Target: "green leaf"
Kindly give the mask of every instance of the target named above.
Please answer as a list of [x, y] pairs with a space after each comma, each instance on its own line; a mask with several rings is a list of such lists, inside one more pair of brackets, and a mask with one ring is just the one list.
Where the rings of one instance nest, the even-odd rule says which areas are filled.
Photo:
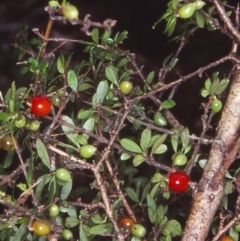
[[224, 196], [222, 199], [221, 204], [225, 210], [228, 210], [228, 197], [229, 196], [225, 195]]
[[14, 154], [16, 152], [12, 151], [8, 151], [6, 157], [4, 159], [4, 169], [5, 169], [11, 166], [13, 160]]
[[151, 155], [154, 154], [159, 154], [158, 151], [160, 150], [158, 150], [160, 147], [163, 148], [165, 147], [161, 147], [162, 144], [165, 140], [167, 136], [167, 134], [164, 134], [160, 136], [154, 143], [152, 147], [151, 154]]
[[88, 83], [80, 83], [78, 86], [78, 91], [84, 91], [88, 89], [93, 88], [93, 86]]
[[133, 161], [133, 165], [134, 167], [138, 166], [143, 162], [145, 161], [143, 160], [147, 159], [141, 154], [136, 154], [134, 157]]
[[153, 80], [155, 75], [155, 71], [153, 71], [149, 73], [146, 79], [147, 83], [150, 84], [151, 84]]
[[69, 70], [67, 76], [67, 80], [69, 85], [72, 90], [76, 92], [78, 87], [78, 79], [76, 74], [75, 71], [71, 70]]
[[[174, 151], [176, 154], [178, 147], [178, 142], [179, 136], [175, 135], [172, 135], [171, 138], [171, 143]], [[173, 128], [172, 131], [176, 133], [180, 133], [179, 132], [178, 128]]]
[[217, 88], [218, 90], [219, 82], [220, 84], [219, 78], [217, 78], [213, 79], [213, 80], [210, 93], [211, 95], [215, 95]]
[[136, 153], [141, 153], [143, 152], [139, 146], [134, 142], [133, 141], [126, 138], [125, 138], [121, 140], [120, 141], [120, 142], [123, 148], [124, 148], [129, 151]]
[[71, 228], [77, 226], [80, 222], [81, 221], [77, 218], [73, 217], [67, 217], [65, 221], [65, 223], [66, 227]]
[[153, 198], [156, 194], [159, 189], [159, 184], [158, 183], [154, 185], [150, 193], [151, 198]]
[[171, 2], [171, 6], [173, 10], [176, 10], [179, 4], [179, 0], [172, 0]]
[[[163, 225], [162, 222], [165, 216], [165, 215], [167, 212], [168, 207], [167, 206], [159, 205], [157, 208], [156, 216], [156, 220], [157, 224], [159, 224]], [[166, 219], [165, 219], [166, 221], [168, 220]]]
[[211, 94], [210, 93], [208, 90], [202, 89], [201, 91], [201, 95], [202, 97], [206, 97]]
[[153, 177], [151, 178], [151, 182], [154, 183], [160, 183], [165, 181], [165, 177], [161, 174], [159, 173], [155, 173]]
[[152, 223], [155, 223], [156, 212], [157, 208], [155, 200], [153, 198], [152, 199], [150, 195], [147, 195], [147, 199], [148, 213], [149, 218]]
[[109, 79], [107, 80], [109, 80], [116, 85], [117, 85], [118, 81], [118, 76], [116, 68], [114, 66], [110, 65], [111, 66], [107, 66], [105, 70], [106, 77]]
[[141, 197], [141, 203], [142, 203], [149, 193], [151, 189], [151, 184], [149, 183], [144, 187]]
[[174, 100], [171, 99], [163, 101], [160, 105], [159, 110], [165, 109], [169, 109], [174, 107], [176, 104], [176, 102]]
[[88, 239], [85, 231], [83, 227], [83, 225], [84, 224], [80, 223], [79, 232], [79, 237], [81, 241], [88, 241]]
[[154, 152], [153, 154], [161, 154], [165, 153], [168, 149], [166, 145], [165, 144], [161, 144]]
[[198, 160], [200, 161], [198, 162], [200, 167], [203, 169], [204, 169], [206, 165], [208, 160], [206, 159], [200, 159], [202, 160]]
[[131, 156], [130, 154], [126, 153], [122, 153], [120, 157], [120, 160], [124, 161], [129, 159]]
[[215, 93], [216, 95], [220, 94], [227, 88], [229, 81], [229, 79], [222, 79], [219, 84], [217, 88], [216, 89]]
[[78, 135], [77, 140], [80, 144], [80, 145], [84, 145], [88, 144], [87, 138], [82, 135]]
[[165, 229], [169, 231], [173, 237], [177, 236], [181, 236], [182, 234], [182, 230], [181, 226], [179, 222], [175, 220], [170, 220], [170, 222], [169, 220], [164, 228]]
[[113, 227], [111, 223], [105, 223], [107, 224], [102, 224], [94, 226], [90, 228], [89, 229], [89, 233], [93, 235], [98, 235], [107, 233], [111, 233], [113, 229]]
[[231, 227], [229, 231], [229, 233], [230, 237], [234, 239], [235, 240], [239, 240], [239, 233], [235, 231], [234, 227]]
[[[84, 123], [83, 128], [88, 131], [91, 132], [93, 132], [95, 124], [94, 118], [91, 118], [89, 119]], [[83, 134], [84, 137], [88, 139], [89, 137], [89, 135], [85, 134]]]
[[55, 176], [52, 176], [52, 178], [49, 184], [48, 189], [49, 195], [48, 199], [48, 203], [52, 203], [54, 198], [55, 198], [57, 187], [56, 180]]
[[57, 69], [59, 73], [64, 74], [65, 70], [65, 64], [64, 57], [62, 54], [58, 57], [57, 62]]
[[117, 44], [121, 44], [123, 41], [124, 40], [127, 38], [128, 32], [127, 31], [123, 31], [122, 33], [116, 35], [114, 39], [115, 43]]
[[69, 181], [62, 187], [60, 195], [61, 200], [66, 200], [70, 193], [71, 193], [72, 187], [72, 181]]
[[98, 44], [99, 32], [98, 28], [94, 28], [92, 31], [92, 39], [94, 42], [94, 43]]
[[21, 225], [15, 234], [15, 236], [13, 240], [14, 241], [22, 241], [23, 239], [23, 237], [27, 230], [27, 224], [24, 223], [22, 224]]
[[[181, 136], [181, 141], [183, 149], [184, 148], [188, 146], [189, 142], [189, 138], [187, 137]], [[189, 131], [187, 127], [182, 131], [182, 133], [180, 134], [187, 136], [189, 136]]]
[[195, 13], [197, 25], [201, 28], [205, 27], [204, 26], [205, 21], [204, 18], [203, 14], [199, 11], [196, 11]]
[[0, 121], [5, 121], [3, 122], [10, 120], [11, 119], [11, 115], [9, 113], [5, 112], [1, 112], [0, 115]]
[[146, 151], [148, 149], [151, 139], [151, 131], [150, 129], [146, 129], [142, 132], [141, 136], [140, 145], [143, 151]]
[[[77, 147], [81, 147], [80, 146], [77, 140], [78, 135], [74, 129], [63, 124], [62, 127], [63, 132], [67, 134], [66, 135], [70, 141], [71, 140]], [[74, 123], [70, 117], [63, 115], [62, 116], [62, 120], [71, 125], [75, 126]]]
[[39, 157], [44, 165], [46, 165], [50, 170], [50, 159], [46, 148], [43, 142], [38, 138], [36, 142], [36, 149]]
[[101, 81], [98, 85], [96, 93], [97, 103], [100, 104], [101, 104], [107, 95], [109, 86], [108, 87], [108, 83], [105, 79], [105, 81]]
[[133, 189], [129, 187], [128, 186], [125, 190], [127, 194], [131, 200], [137, 203], [140, 203], [139, 199], [134, 189]]
[[165, 34], [166, 32], [168, 37], [172, 35], [175, 29], [176, 24], [177, 20], [177, 16], [176, 18], [173, 14], [172, 16], [168, 18], [165, 30], [164, 31]]
[[96, 214], [92, 216], [91, 219], [94, 224], [101, 224], [107, 221], [106, 220], [106, 219], [101, 217], [99, 214]]
[[209, 92], [210, 92], [212, 84], [212, 83], [209, 77], [205, 82], [205, 89]]
[[36, 198], [39, 200], [41, 197], [42, 191], [45, 185], [49, 182], [51, 178], [51, 174], [48, 174], [44, 175], [40, 177], [39, 178], [37, 181], [38, 184], [37, 184], [35, 192]]
[[91, 109], [87, 110], [82, 110], [84, 109], [80, 110], [79, 111], [77, 115], [77, 118], [80, 119], [86, 119], [87, 118], [94, 113], [94, 110]]

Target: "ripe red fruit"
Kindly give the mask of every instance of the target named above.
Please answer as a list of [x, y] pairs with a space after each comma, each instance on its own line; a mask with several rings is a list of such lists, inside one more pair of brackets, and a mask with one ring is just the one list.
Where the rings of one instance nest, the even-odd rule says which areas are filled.
[[31, 105], [31, 110], [32, 114], [36, 115], [37, 116], [45, 116], [49, 114], [51, 110], [52, 105], [50, 100], [47, 97], [39, 95], [36, 95], [36, 96], [32, 98]]
[[135, 224], [134, 220], [131, 218], [127, 217], [123, 217], [119, 219], [118, 222], [118, 227], [121, 229], [126, 229], [131, 230], [132, 228]]
[[178, 192], [182, 192], [186, 191], [189, 185], [189, 178], [185, 173], [181, 172], [174, 172], [170, 174], [169, 179], [168, 186], [171, 191]]

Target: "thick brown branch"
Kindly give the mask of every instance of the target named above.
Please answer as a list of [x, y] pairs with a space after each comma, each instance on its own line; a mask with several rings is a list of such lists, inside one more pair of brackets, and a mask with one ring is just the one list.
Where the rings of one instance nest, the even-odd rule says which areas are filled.
[[238, 138], [239, 134], [240, 114], [240, 66], [239, 64], [235, 66], [235, 71], [227, 100], [223, 110], [217, 133], [216, 140], [220, 140], [224, 143], [224, 147], [214, 143], [212, 146], [209, 158], [202, 177], [193, 195], [193, 205], [190, 214], [182, 239], [182, 241], [201, 241], [205, 240], [210, 226], [216, 211], [218, 208], [224, 194], [224, 189], [223, 180], [226, 169], [233, 159], [232, 157], [236, 155], [238, 148], [234, 148], [235, 144], [239, 144]]

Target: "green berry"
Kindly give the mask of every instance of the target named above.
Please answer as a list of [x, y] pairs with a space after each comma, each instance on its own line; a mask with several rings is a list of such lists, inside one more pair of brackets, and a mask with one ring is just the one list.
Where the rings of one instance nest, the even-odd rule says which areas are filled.
[[211, 108], [214, 113], [218, 113], [222, 108], [222, 102], [220, 100], [216, 99], [214, 100], [213, 100], [211, 104]]
[[14, 122], [14, 123], [17, 128], [23, 128], [26, 124], [26, 117], [24, 115], [20, 114], [19, 113], [17, 117]]
[[73, 234], [71, 230], [67, 229], [64, 229], [62, 232], [62, 236], [64, 240], [71, 240], [73, 238]]
[[64, 17], [65, 17], [69, 20], [77, 20], [78, 18], [79, 13], [77, 8], [73, 5], [70, 4], [66, 4], [62, 6], [62, 13]]
[[178, 12], [181, 18], [186, 19], [191, 17], [194, 13], [196, 9], [196, 4], [194, 3], [188, 3], [184, 5], [179, 9], [179, 11]]
[[57, 95], [52, 96], [51, 101], [54, 106], [59, 107], [60, 106], [62, 101], [59, 95], [55, 94]]
[[177, 154], [174, 158], [173, 163], [175, 164], [173, 165], [181, 166], [185, 165], [187, 162], [187, 156], [184, 154]]
[[135, 226], [134, 224], [131, 230], [132, 234], [132, 235], [138, 238], [140, 238], [144, 237], [146, 233], [146, 229], [143, 225], [139, 224], [135, 224]]
[[87, 144], [87, 145], [82, 146], [80, 149], [80, 156], [82, 156], [84, 158], [91, 158], [95, 153], [97, 149], [92, 145]]
[[60, 211], [59, 206], [55, 204], [54, 203], [51, 207], [50, 205], [48, 212], [49, 210], [49, 216], [51, 217], [55, 217], [59, 215]]
[[61, 168], [57, 170], [55, 174], [57, 179], [59, 183], [59, 184], [64, 185], [69, 181], [73, 180], [72, 179], [70, 172], [66, 169], [65, 168]]
[[166, 126], [167, 124], [167, 122], [164, 116], [160, 113], [156, 113], [154, 116], [154, 120], [155, 124], [157, 124], [159, 126]]
[[29, 129], [33, 131], [37, 131], [40, 127], [41, 122], [37, 120], [33, 120], [35, 121], [30, 122], [28, 126]]
[[126, 95], [130, 94], [133, 88], [133, 84], [129, 81], [125, 80], [126, 81], [122, 81], [119, 86], [122, 93]]

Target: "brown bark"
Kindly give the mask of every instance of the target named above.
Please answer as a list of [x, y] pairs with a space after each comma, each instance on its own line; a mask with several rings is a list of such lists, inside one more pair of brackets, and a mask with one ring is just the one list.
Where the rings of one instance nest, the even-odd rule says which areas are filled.
[[193, 193], [193, 203], [189, 217], [182, 237], [182, 241], [205, 241], [214, 216], [218, 208], [224, 194], [224, 186], [223, 182], [225, 173], [229, 166], [233, 161], [239, 146], [240, 109], [240, 65], [236, 65], [231, 86], [226, 103], [222, 112], [222, 116], [217, 129], [216, 141], [212, 146], [207, 164], [204, 170], [202, 177]]

